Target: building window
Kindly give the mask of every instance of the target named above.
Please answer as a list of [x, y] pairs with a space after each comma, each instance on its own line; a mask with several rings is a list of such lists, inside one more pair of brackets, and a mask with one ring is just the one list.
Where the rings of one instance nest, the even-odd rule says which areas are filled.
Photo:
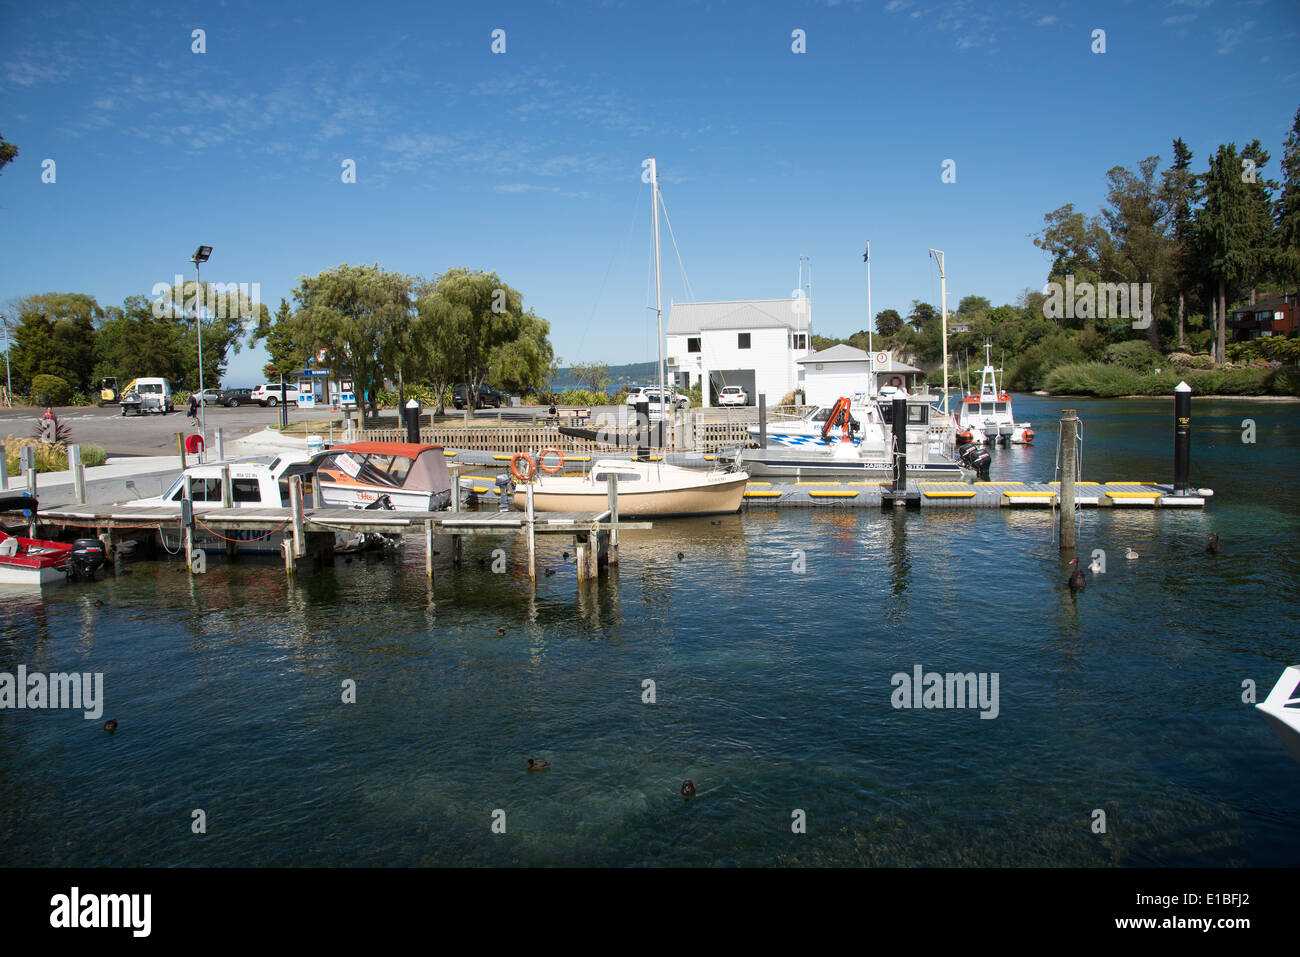
[[701, 337], [689, 337], [687, 340], [687, 347], [688, 353], [697, 353], [701, 352]]
[[803, 350], [807, 348], [806, 343], [808, 338], [803, 334], [794, 334], [792, 338], [793, 340], [793, 349], [798, 350]]
[[738, 333], [738, 349], [751, 349], [751, 333]]

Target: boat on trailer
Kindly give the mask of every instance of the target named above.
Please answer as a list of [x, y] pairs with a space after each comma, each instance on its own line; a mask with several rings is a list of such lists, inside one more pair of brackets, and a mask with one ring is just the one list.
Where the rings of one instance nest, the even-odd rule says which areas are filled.
[[979, 393], [969, 393], [964, 397], [956, 416], [956, 424], [959, 436], [973, 444], [1031, 444], [1034, 436], [1030, 422], [1019, 423], [1015, 421], [1011, 398], [997, 382], [997, 372], [992, 365], [990, 356], [991, 344], [986, 342], [986, 363], [981, 373]]

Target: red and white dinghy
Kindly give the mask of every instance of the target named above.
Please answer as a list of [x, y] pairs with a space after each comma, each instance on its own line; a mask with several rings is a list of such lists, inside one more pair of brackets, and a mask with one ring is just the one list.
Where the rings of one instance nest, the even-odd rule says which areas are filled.
[[20, 585], [38, 587], [67, 579], [66, 569], [73, 544], [11, 536], [0, 530], [0, 585]]

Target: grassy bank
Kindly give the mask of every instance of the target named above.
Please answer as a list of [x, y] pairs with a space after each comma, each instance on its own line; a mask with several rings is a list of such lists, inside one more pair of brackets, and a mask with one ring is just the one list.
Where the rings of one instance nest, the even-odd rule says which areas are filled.
[[[20, 448], [31, 447], [35, 449], [35, 466], [38, 473], [66, 471], [68, 467], [67, 450], [63, 443], [48, 443], [29, 438], [17, 439], [10, 435], [4, 440], [7, 470], [11, 477], [20, 475]], [[86, 468], [105, 464], [107, 457], [107, 451], [99, 445], [80, 445], [82, 463]]]

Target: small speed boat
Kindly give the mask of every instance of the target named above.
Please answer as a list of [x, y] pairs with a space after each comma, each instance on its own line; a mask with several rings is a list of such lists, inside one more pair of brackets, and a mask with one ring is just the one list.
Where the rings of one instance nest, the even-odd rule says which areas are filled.
[[452, 480], [446, 462], [443, 446], [405, 443], [359, 442], [334, 447], [318, 454], [312, 459], [320, 504], [326, 507], [367, 508], [386, 498], [390, 507], [396, 510], [439, 511], [449, 506]]
[[0, 530], [0, 585], [16, 585], [37, 587], [65, 580], [67, 576], [69, 558], [73, 548], [73, 544], [12, 536]]

